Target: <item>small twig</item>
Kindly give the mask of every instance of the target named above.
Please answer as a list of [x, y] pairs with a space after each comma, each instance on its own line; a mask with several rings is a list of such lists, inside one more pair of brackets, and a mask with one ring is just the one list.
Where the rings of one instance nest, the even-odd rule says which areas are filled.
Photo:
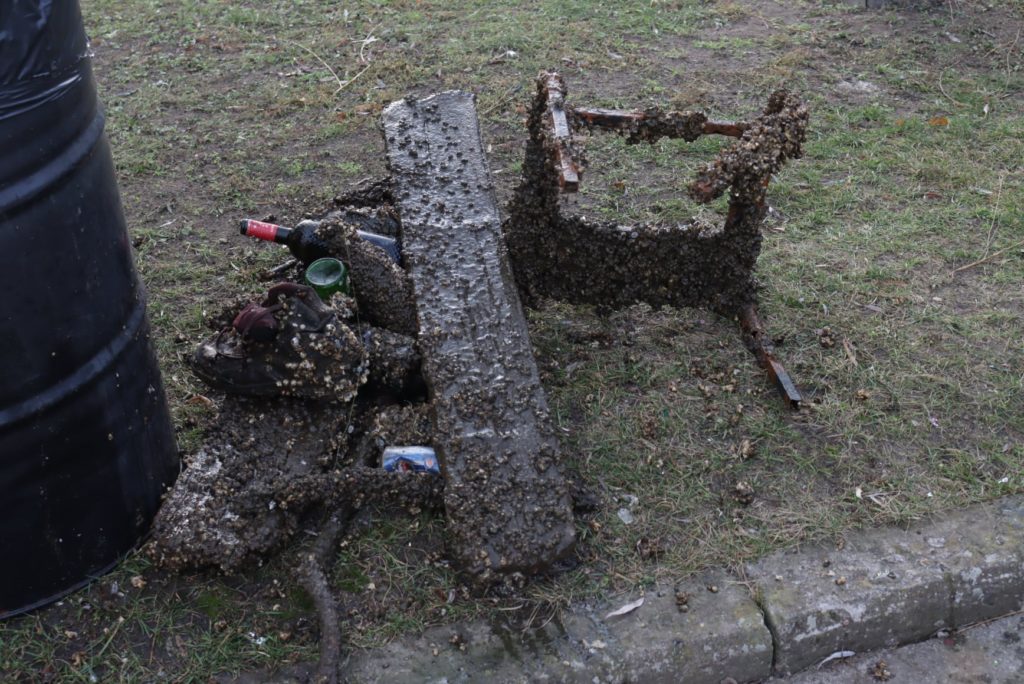
[[943, 84], [943, 79], [945, 68], [944, 68], [939, 72], [938, 85], [939, 89], [942, 94], [956, 106], [963, 107], [967, 105], [955, 99], [948, 94], [945, 90]]
[[971, 629], [987, 625], [1000, 620], [1020, 615], [1024, 615], [1024, 610], [1018, 610], [975, 622], [961, 627], [957, 628], [958, 633]]
[[956, 274], [974, 267], [991, 260], [1017, 247], [1024, 246], [1024, 240], [1021, 240], [983, 258], [958, 268], [952, 271], [950, 275], [956, 275]]
[[1021, 32], [1019, 28], [1014, 39], [1014, 40], [1007, 49], [1006, 54], [1006, 77], [1004, 85], [1004, 88], [1009, 88], [1009, 83], [1011, 76], [1011, 60], [1012, 54], [1020, 38]]
[[273, 279], [277, 277], [299, 262], [296, 258], [292, 258], [277, 266], [267, 270], [261, 274], [260, 279], [265, 281]]
[[346, 84], [340, 78], [334, 69], [323, 59], [315, 52], [311, 49], [297, 42], [285, 39], [284, 41], [300, 48], [311, 55], [327, 69], [339, 85], [338, 89], [334, 92], [340, 91]]
[[859, 363], [852, 345], [849, 340], [844, 338], [843, 341], [843, 346], [844, 350], [853, 366], [859, 366]]
[[480, 112], [480, 116], [482, 117], [488, 114], [492, 111], [505, 103], [516, 93], [520, 91], [522, 87], [521, 84], [516, 84], [509, 89], [493, 104]]
[[125, 620], [123, 616], [119, 616], [115, 625], [99, 652], [93, 657], [97, 662], [104, 654], [121, 627]]
[[355, 43], [360, 43], [359, 56], [360, 62], [367, 63], [367, 61], [364, 56], [364, 51], [368, 45], [378, 41], [379, 39], [374, 36], [373, 33], [377, 26], [373, 26], [367, 33], [365, 38], [351, 40]]
[[997, 217], [998, 207], [1005, 178], [1005, 174], [1001, 174], [999, 184], [993, 204], [994, 208], [993, 215], [987, 237], [983, 255], [983, 258], [988, 255], [993, 240]]
[[335, 91], [335, 95], [356, 80], [372, 66], [372, 63], [368, 63], [367, 65], [354, 76], [347, 81]]
[[323, 59], [319, 55], [309, 48], [297, 42], [285, 39], [286, 42], [296, 46], [307, 52], [322, 64], [330, 73], [338, 84], [338, 86], [334, 92], [335, 95], [340, 92], [363, 74], [373, 64], [368, 64], [354, 76], [346, 81], [342, 80], [334, 69]]

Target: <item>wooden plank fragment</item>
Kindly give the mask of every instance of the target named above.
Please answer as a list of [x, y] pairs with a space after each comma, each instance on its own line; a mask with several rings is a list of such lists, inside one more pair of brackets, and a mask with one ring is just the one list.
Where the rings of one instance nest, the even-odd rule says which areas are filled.
[[392, 103], [382, 114], [388, 159], [401, 218], [403, 250], [415, 293], [423, 368], [435, 417], [435, 443], [444, 476], [449, 553], [462, 570], [483, 584], [514, 573], [533, 573], [543, 570], [570, 550], [575, 540], [570, 492], [560, 470], [558, 445], [551, 428], [546, 399], [539, 380], [526, 325], [502, 239], [501, 222], [481, 141], [473, 94], [451, 90], [420, 100], [408, 99]]

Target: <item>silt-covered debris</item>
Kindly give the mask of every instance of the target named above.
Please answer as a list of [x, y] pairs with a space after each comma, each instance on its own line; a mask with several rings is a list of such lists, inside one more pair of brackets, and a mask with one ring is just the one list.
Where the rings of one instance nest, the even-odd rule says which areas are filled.
[[[344, 411], [338, 405], [286, 399], [258, 400], [227, 397], [222, 401], [217, 418], [206, 434], [206, 446], [187, 459], [187, 466], [156, 517], [149, 554], [160, 564], [174, 570], [214, 567], [231, 574], [259, 564], [291, 540], [311, 512], [343, 505], [358, 508], [369, 503], [392, 506], [412, 512], [440, 507], [444, 481], [438, 476], [413, 473], [388, 473], [373, 465], [383, 448], [413, 436], [430, 439], [415, 417], [422, 409], [397, 407], [370, 418], [364, 410]], [[388, 426], [385, 416], [397, 414], [419, 430], [415, 431]]]
[[[808, 111], [800, 100], [783, 90], [772, 94], [763, 113], [751, 122], [723, 123], [709, 121], [701, 112], [665, 112], [656, 108], [636, 112], [575, 107], [566, 104], [566, 85], [558, 73], [542, 72], [528, 118], [529, 134], [521, 181], [510, 204], [503, 229], [518, 284], [527, 303], [543, 297], [616, 308], [639, 302], [660, 305], [703, 307], [731, 317], [739, 316], [755, 305], [757, 285], [754, 272], [762, 241], [760, 226], [767, 212], [766, 193], [770, 179], [788, 159], [799, 158], [808, 120]], [[581, 154], [572, 129], [609, 130], [623, 135], [629, 143], [652, 142], [662, 137], [678, 137], [690, 142], [707, 133], [737, 137], [738, 141], [721, 152], [717, 159], [703, 168], [689, 188], [689, 195], [699, 203], [709, 202], [729, 191], [729, 209], [723, 225], [713, 225], [697, 219], [677, 224], [646, 223], [626, 225], [567, 214], [561, 194], [578, 190], [582, 173]], [[747, 336], [747, 341], [761, 360], [772, 351], [761, 346], [764, 337]], [[777, 386], [791, 402], [799, 403], [799, 396], [786, 375], [787, 387]]]
[[[347, 265], [352, 292], [318, 295], [309, 287], [292, 282], [272, 286], [267, 296], [220, 317], [218, 333], [200, 345], [192, 362], [201, 378], [228, 392], [200, 450], [194, 454], [156, 519], [151, 556], [173, 569], [214, 566], [231, 573], [258, 562], [284, 545], [315, 512], [325, 519], [318, 544], [300, 563], [303, 581], [317, 604], [324, 632], [321, 669], [336, 674], [338, 620], [327, 577], [334, 548], [353, 510], [370, 503], [445, 510], [448, 554], [466, 578], [480, 588], [545, 570], [571, 552], [575, 539], [571, 483], [565, 478], [520, 303], [547, 297], [611, 308], [637, 303], [703, 307], [740, 320], [750, 346], [785, 396], [796, 405], [800, 395], [775, 357], [756, 308], [756, 267], [769, 180], [788, 159], [800, 157], [808, 117], [805, 105], [783, 90], [772, 95], [763, 113], [750, 122], [716, 123], [700, 112], [622, 111], [568, 106], [565, 84], [556, 73], [543, 72], [531, 108], [523, 175], [503, 223], [498, 214], [471, 94], [456, 91], [393, 103], [384, 113], [384, 135], [392, 178], [366, 185], [336, 200], [338, 208], [315, 223], [315, 246]], [[582, 154], [572, 132], [580, 129], [616, 131], [631, 144], [720, 133], [738, 139], [700, 172], [689, 188], [690, 197], [705, 204], [729, 192], [729, 209], [722, 226], [701, 222], [625, 225], [568, 214], [560, 193], [577, 191], [582, 177]], [[390, 472], [381, 467], [381, 453], [391, 445], [439, 457], [442, 473]], [[389, 252], [358, 231], [365, 220], [394, 228]]]

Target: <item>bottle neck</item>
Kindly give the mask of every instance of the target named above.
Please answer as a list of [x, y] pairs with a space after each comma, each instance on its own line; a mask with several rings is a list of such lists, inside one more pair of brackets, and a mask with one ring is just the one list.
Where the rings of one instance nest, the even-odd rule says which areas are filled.
[[241, 234], [258, 239], [276, 242], [276, 243], [285, 244], [293, 229], [270, 223], [249, 219], [241, 220], [240, 230]]

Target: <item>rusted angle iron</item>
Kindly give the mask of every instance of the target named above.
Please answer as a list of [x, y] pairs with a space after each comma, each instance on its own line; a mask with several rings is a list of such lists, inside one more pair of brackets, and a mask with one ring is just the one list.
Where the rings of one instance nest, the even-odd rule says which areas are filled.
[[774, 355], [774, 347], [766, 332], [755, 305], [750, 304], [740, 308], [738, 314], [739, 323], [749, 350], [755, 355], [763, 369], [769, 376], [779, 393], [792, 409], [800, 408], [802, 397], [794, 382], [786, 370]]
[[565, 192], [574, 192], [578, 191], [580, 179], [579, 171], [571, 151], [571, 141], [572, 135], [567, 118], [564, 103], [565, 92], [561, 79], [554, 73], [547, 75], [545, 82], [547, 110], [551, 123], [553, 150], [559, 171], [559, 182], [561, 189]]
[[571, 115], [585, 126], [615, 131], [626, 131], [641, 124], [648, 124], [653, 130], [664, 131], [657, 137], [685, 137], [682, 133], [683, 126], [695, 120], [700, 120], [701, 132], [706, 135], [714, 134], [739, 138], [750, 126], [745, 122], [722, 122], [708, 121], [703, 113], [669, 111], [665, 112], [658, 108], [641, 111], [594, 108], [571, 107]]

